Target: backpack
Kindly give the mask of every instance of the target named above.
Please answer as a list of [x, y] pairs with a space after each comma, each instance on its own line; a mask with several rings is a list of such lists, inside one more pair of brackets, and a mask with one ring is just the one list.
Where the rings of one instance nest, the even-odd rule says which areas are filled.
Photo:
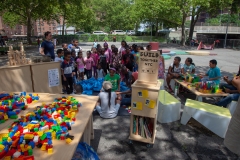
[[80, 142], [82, 143], [79, 143], [72, 158], [72, 160], [100, 160], [97, 154], [93, 149], [93, 148], [86, 143], [84, 142]]

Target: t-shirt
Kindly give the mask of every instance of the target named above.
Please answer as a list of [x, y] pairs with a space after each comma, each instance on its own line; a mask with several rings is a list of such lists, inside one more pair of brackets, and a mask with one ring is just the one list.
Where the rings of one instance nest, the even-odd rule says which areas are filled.
[[111, 63], [112, 59], [112, 53], [110, 49], [107, 49], [104, 53], [107, 58], [107, 63]]
[[120, 78], [121, 77], [117, 74], [113, 74], [115, 75], [112, 77], [109, 75], [111, 74], [107, 74], [104, 79], [106, 81], [110, 81], [112, 84], [112, 91], [114, 91], [118, 90], [118, 81]]
[[85, 65], [87, 70], [91, 70], [94, 63], [94, 62], [92, 57], [88, 58], [87, 57], [83, 60], [85, 61]]
[[72, 49], [70, 50], [75, 50], [75, 53], [77, 57], [79, 51], [82, 51], [82, 48], [79, 46], [75, 46], [77, 47], [73, 46], [71, 47]]
[[84, 67], [84, 62], [83, 64], [84, 59], [82, 58], [77, 58], [77, 61], [76, 61], [78, 65], [78, 69], [83, 69]]
[[53, 42], [45, 40], [45, 41], [42, 42], [41, 47], [42, 48], [44, 48], [44, 54], [51, 57], [51, 59], [55, 59], [54, 46]]
[[63, 62], [63, 59], [59, 57], [55, 57], [55, 60], [53, 61], [58, 62]]
[[195, 69], [195, 65], [190, 64], [188, 67], [185, 63], [183, 67], [184, 69], [184, 73], [189, 72], [187, 73], [192, 73], [193, 69]]
[[126, 67], [131, 71], [133, 71], [133, 67], [134, 63], [133, 64], [134, 60], [134, 56], [131, 54], [124, 54], [123, 56], [123, 60]]
[[216, 80], [213, 80], [217, 85], [218, 83], [219, 85], [221, 76], [220, 69], [217, 67], [213, 68], [211, 68], [207, 71], [206, 75], [210, 78], [208, 79], [213, 78], [220, 77]]
[[122, 52], [126, 50], [125, 47], [120, 46], [118, 49], [119, 52], [123, 57]]
[[181, 73], [181, 69], [183, 68], [183, 64], [180, 63], [178, 67], [177, 67], [174, 65], [173, 64], [172, 62], [170, 66], [173, 68], [173, 73]]
[[74, 70], [73, 62], [71, 61], [68, 62], [64, 60], [61, 65], [61, 68], [64, 72], [65, 77], [72, 77], [72, 73]]
[[99, 96], [101, 103], [101, 112], [99, 113], [101, 117], [106, 118], [112, 118], [116, 117], [118, 112], [118, 108], [116, 108], [115, 101], [117, 96], [115, 92], [111, 92], [110, 108], [108, 102], [109, 97], [108, 92], [100, 92]]
[[95, 70], [97, 71], [97, 75], [98, 77], [96, 78], [104, 78], [103, 73], [103, 69], [98, 70], [100, 69]]
[[99, 44], [97, 42], [93, 42], [93, 47], [96, 48], [97, 48], [97, 44]]

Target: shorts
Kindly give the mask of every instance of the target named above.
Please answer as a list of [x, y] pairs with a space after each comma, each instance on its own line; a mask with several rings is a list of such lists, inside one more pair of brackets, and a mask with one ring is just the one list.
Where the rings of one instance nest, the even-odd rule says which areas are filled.
[[84, 71], [84, 68], [80, 68], [77, 70], [81, 73], [85, 72]]

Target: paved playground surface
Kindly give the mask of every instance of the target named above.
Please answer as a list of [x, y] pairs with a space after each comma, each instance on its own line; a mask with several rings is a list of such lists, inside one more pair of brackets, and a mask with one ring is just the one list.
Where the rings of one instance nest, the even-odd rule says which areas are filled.
[[[128, 141], [130, 121], [130, 116], [119, 116], [113, 119], [103, 119], [98, 115], [94, 115], [94, 123], [95, 139], [91, 141], [91, 145], [97, 152], [101, 160], [113, 160], [111, 159], [120, 160], [152, 160], [195, 159], [214, 159], [218, 160], [223, 159], [239, 159], [239, 157], [227, 149], [223, 144], [223, 139], [213, 133], [197, 122], [193, 119], [186, 125], [181, 125], [180, 120], [172, 123], [162, 124], [158, 123], [157, 126], [156, 141], [152, 148], [147, 148], [145, 143], [133, 142], [133, 145], [129, 144]], [[196, 65], [197, 67], [197, 72], [205, 72], [209, 69], [208, 64], [210, 59], [216, 59], [218, 62], [218, 66], [221, 70], [223, 75], [227, 75], [230, 77], [238, 71], [240, 55], [240, 51], [236, 51], [227, 49], [216, 49], [210, 52], [218, 54], [214, 56], [202, 56], [180, 55], [183, 63], [187, 57], [191, 57]], [[173, 47], [165, 45], [159, 45], [168, 50], [189, 50], [192, 48], [186, 48], [178, 46]], [[31, 48], [26, 48], [27, 56], [38, 54], [38, 47], [29, 47]], [[179, 95], [183, 106], [187, 97], [194, 99], [194, 95], [188, 94]], [[0, 56], [0, 66], [5, 65], [7, 61], [7, 56]], [[92, 43], [84, 43], [82, 45], [84, 50], [90, 49]], [[168, 67], [173, 60], [173, 56], [171, 59], [165, 61], [166, 67]], [[120, 46], [120, 43], [116, 43], [116, 46]], [[212, 101], [207, 99], [204, 101]]]

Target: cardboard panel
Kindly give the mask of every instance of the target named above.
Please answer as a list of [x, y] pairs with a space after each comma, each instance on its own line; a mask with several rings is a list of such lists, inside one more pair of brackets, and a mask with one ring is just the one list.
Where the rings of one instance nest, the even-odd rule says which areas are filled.
[[159, 61], [160, 51], [151, 51], [141, 50], [139, 54], [139, 62], [138, 79], [140, 81], [150, 82], [153, 83], [157, 83], [158, 75], [158, 69]]
[[[33, 88], [34, 92], [51, 93], [61, 93], [62, 89], [60, 64], [60, 62], [47, 62], [43, 63], [39, 63], [33, 64], [31, 66], [33, 85]], [[49, 81], [49, 73], [48, 75], [49, 70], [53, 70], [51, 69], [57, 69], [58, 73], [58, 75], [55, 75], [59, 77], [59, 81], [58, 85], [54, 86], [50, 86]]]
[[32, 81], [31, 76], [31, 72], [30, 65], [24, 65], [22, 66], [17, 66], [1, 67], [0, 70], [0, 91], [20, 91], [33, 92]]

